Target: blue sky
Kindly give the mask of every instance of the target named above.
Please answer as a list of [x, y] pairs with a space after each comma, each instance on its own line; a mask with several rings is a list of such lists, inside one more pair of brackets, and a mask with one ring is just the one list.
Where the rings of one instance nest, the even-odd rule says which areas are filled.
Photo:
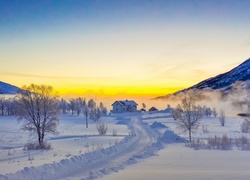
[[202, 80], [226, 71], [238, 65], [249, 57], [250, 39], [250, 24], [248, 19], [250, 15], [250, 1], [246, 0], [219, 0], [213, 1], [199, 0], [168, 0], [161, 1], [157, 0], [145, 1], [129, 0], [65, 1], [61, 0], [53, 1], [18, 1], [0, 0], [0, 52], [1, 66], [0, 70], [1, 80], [10, 83], [20, 86], [32, 83], [42, 83], [52, 85], [64, 94], [84, 94], [89, 93], [109, 95], [124, 94], [134, 94], [163, 95], [195, 84]]

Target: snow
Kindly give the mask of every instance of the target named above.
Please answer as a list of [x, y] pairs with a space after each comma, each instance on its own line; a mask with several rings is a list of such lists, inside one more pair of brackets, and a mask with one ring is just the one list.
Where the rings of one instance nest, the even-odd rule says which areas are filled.
[[[88, 130], [85, 127], [85, 122], [83, 116], [69, 115], [61, 115], [58, 130], [61, 133], [57, 135], [48, 135], [45, 140], [52, 145], [53, 149], [49, 150], [35, 150], [31, 151], [23, 150], [24, 144], [33, 140], [36, 137], [20, 130], [21, 124], [18, 124], [14, 116], [6, 116], [0, 117], [0, 179], [92, 179], [97, 178], [104, 179], [163, 179], [198, 179], [249, 179], [249, 151], [243, 151], [236, 148], [227, 151], [217, 150], [195, 150], [185, 146], [188, 138], [188, 134], [177, 128], [176, 122], [167, 111], [166, 112], [121, 114], [115, 116], [102, 117], [102, 121], [108, 125], [108, 131], [107, 135], [99, 136], [94, 122], [90, 122]], [[243, 135], [250, 138], [250, 134], [242, 134], [239, 127], [244, 120], [238, 117], [227, 117], [225, 127], [221, 126], [217, 118], [211, 117], [206, 117], [202, 119], [201, 124], [197, 131], [192, 134], [193, 139], [198, 139], [206, 141], [207, 137], [220, 136], [227, 134], [230, 138], [235, 139]], [[117, 136], [113, 136], [113, 130], [117, 130]]]

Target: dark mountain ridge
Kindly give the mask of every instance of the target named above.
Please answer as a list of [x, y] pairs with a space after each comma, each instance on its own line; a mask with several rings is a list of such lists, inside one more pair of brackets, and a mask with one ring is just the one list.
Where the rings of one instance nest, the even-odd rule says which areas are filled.
[[0, 81], [0, 94], [17, 94], [17, 92], [21, 89], [18, 87], [13, 85]]
[[237, 81], [245, 81], [250, 80], [250, 58], [235, 68], [227, 72], [216, 76], [212, 78], [207, 79], [193, 86], [186, 89], [186, 90], [195, 89], [199, 89], [210, 88], [215, 90], [216, 89], [220, 89], [225, 88], [231, 85]]

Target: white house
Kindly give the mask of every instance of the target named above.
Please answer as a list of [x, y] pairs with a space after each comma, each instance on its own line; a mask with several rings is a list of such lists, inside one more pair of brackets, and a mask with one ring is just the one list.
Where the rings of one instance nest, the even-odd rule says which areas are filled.
[[135, 101], [131, 100], [126, 100], [124, 101], [116, 101], [112, 104], [113, 108], [112, 112], [115, 113], [129, 112], [133, 112], [137, 111], [137, 105], [138, 105]]

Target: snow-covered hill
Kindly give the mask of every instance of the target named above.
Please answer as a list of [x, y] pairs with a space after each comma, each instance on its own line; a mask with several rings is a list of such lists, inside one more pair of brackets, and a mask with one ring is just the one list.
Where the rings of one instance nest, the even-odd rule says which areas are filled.
[[239, 86], [240, 89], [244, 88], [246, 89], [250, 89], [250, 58], [249, 58], [241, 64], [233, 69], [227, 72], [205, 80], [200, 82], [197, 84], [186, 89], [181, 90], [169, 95], [165, 96], [158, 97], [155, 99], [159, 99], [163, 98], [163, 99], [171, 97], [188, 92], [193, 91], [200, 92], [209, 90], [215, 90], [222, 93], [223, 94], [230, 94], [233, 89], [238, 88], [235, 86]]
[[0, 94], [16, 94], [20, 88], [17, 87], [7, 83], [0, 81]]

